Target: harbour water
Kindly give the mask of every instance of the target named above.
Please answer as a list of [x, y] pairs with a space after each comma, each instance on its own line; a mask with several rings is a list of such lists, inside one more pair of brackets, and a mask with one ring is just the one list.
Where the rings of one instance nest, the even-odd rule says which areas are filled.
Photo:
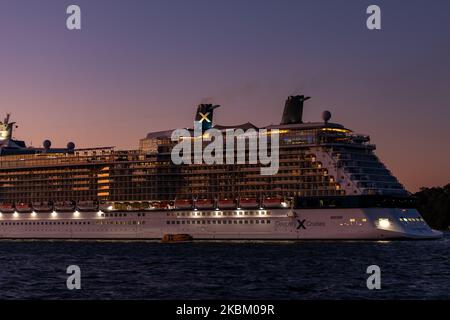
[[[263, 242], [251, 241], [229, 242], [196, 242], [180, 244], [164, 244], [154, 241], [139, 242], [125, 241], [0, 241], [0, 299], [7, 299], [450, 299], [450, 233], [446, 232], [444, 239], [428, 241], [357, 241]], [[69, 265], [78, 265], [81, 270], [81, 290], [68, 290], [66, 284], [67, 276], [66, 270]], [[368, 265], [378, 265], [381, 269], [381, 290], [368, 290], [366, 284]]]

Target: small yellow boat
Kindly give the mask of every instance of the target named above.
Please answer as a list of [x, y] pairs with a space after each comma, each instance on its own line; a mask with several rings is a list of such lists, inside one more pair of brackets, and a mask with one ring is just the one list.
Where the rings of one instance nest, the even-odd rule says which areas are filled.
[[191, 235], [187, 234], [165, 234], [163, 237], [161, 242], [164, 243], [176, 243], [189, 242], [193, 240], [193, 238]]

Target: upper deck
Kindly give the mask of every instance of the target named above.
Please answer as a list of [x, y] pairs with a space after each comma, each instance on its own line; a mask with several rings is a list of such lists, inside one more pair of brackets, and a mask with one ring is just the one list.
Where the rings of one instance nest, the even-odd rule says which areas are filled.
[[[98, 163], [104, 163], [114, 161], [115, 156], [116, 154], [113, 147], [102, 147], [100, 148], [77, 149], [70, 151], [61, 151], [55, 152], [51, 151], [45, 152], [25, 153], [2, 155], [0, 157], [0, 170], [5, 169], [36, 167], [57, 167], [74, 165]], [[121, 152], [117, 154], [124, 154]]]
[[[210, 125], [207, 129], [215, 128], [224, 134], [230, 129], [236, 128], [245, 131], [262, 129], [279, 134], [279, 169], [274, 175], [264, 176], [260, 173], [261, 163], [221, 163], [211, 164], [199, 163], [176, 165], [171, 161], [171, 150], [178, 141], [171, 140], [172, 130], [149, 133], [141, 142], [138, 150], [117, 150], [113, 147], [76, 149], [73, 143], [68, 143], [67, 148], [53, 149], [49, 141], [44, 141], [43, 148], [32, 148], [5, 140], [0, 147], [0, 201], [21, 202], [46, 201], [142, 201], [188, 199], [235, 199], [240, 198], [330, 196], [365, 194], [403, 194], [405, 190], [372, 152], [375, 148], [368, 136], [355, 133], [339, 124], [329, 122], [329, 116], [325, 117], [323, 122], [304, 123], [298, 115], [293, 114], [298, 106], [295, 98], [287, 101], [286, 108], [281, 124], [258, 128], [250, 123], [234, 126]], [[218, 106], [200, 105], [198, 109], [204, 115], [208, 114], [212, 123], [212, 111]]]

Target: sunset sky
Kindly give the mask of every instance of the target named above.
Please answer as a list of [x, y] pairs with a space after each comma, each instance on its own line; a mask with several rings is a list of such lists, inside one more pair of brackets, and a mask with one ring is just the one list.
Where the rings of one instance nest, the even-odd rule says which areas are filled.
[[[108, 146], [113, 145], [119, 148], [137, 148], [139, 139], [149, 132], [191, 126], [196, 105], [201, 102], [212, 102], [223, 106], [215, 112], [215, 123], [230, 125], [249, 121], [261, 126], [280, 121], [285, 99], [288, 95], [305, 94], [313, 97], [305, 104], [304, 121], [318, 121], [323, 110], [331, 110], [332, 120], [358, 132], [369, 134], [377, 147], [377, 154], [410, 191], [416, 191], [422, 186], [436, 186], [450, 183], [450, 1], [370, 1], [188, 0], [109, 1], [61, 0], [0, 0], [0, 113], [10, 112], [19, 125], [15, 137], [37, 146], [45, 139], [51, 139], [54, 146], [65, 146], [68, 141], [74, 141], [78, 147]], [[82, 9], [82, 31], [69, 31], [66, 27], [66, 7], [77, 3]], [[371, 31], [366, 28], [366, 7], [377, 3], [382, 9], [382, 30]]]

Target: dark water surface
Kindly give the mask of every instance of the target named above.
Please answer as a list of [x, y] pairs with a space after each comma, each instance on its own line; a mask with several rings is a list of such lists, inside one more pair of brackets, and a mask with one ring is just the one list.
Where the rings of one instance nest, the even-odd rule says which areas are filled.
[[[0, 241], [0, 298], [5, 299], [197, 299], [347, 299], [351, 298], [390, 299], [450, 299], [450, 233], [446, 233], [444, 239], [432, 241], [394, 241], [374, 242], [360, 241], [334, 242], [328, 241], [306, 242], [197, 242], [182, 244], [161, 244], [157, 242], [133, 242], [33, 241]], [[368, 290], [366, 286], [366, 267], [374, 264], [381, 268], [381, 290]], [[66, 288], [66, 267], [74, 264], [81, 268], [81, 290], [71, 290]]]

